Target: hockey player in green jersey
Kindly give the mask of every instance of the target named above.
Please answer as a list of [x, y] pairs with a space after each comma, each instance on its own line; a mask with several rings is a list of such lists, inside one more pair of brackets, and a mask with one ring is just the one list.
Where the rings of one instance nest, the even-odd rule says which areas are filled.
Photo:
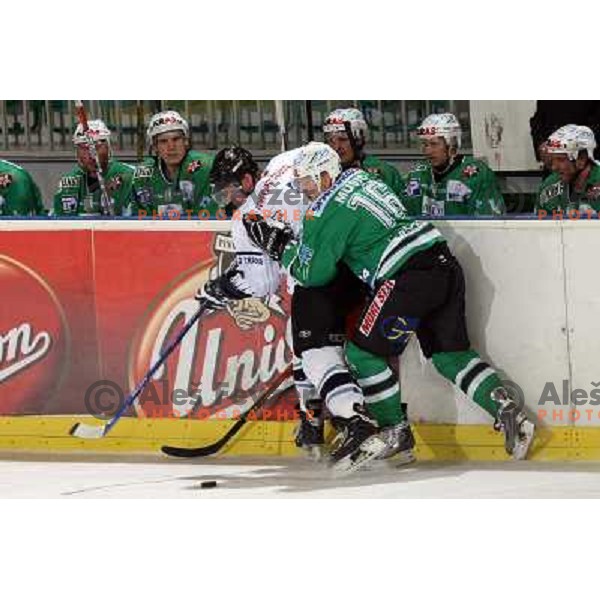
[[404, 181], [398, 170], [391, 164], [383, 161], [376, 157], [365, 153], [366, 136], [368, 129], [367, 123], [361, 111], [355, 108], [339, 108], [330, 113], [324, 121], [323, 128], [325, 142], [329, 145], [338, 153], [344, 170], [350, 168], [361, 168], [377, 178], [383, 180], [398, 196], [404, 192]]
[[[53, 214], [59, 216], [80, 216], [95, 217], [115, 215], [122, 215], [131, 195], [134, 167], [116, 160], [112, 156], [111, 141], [111, 131], [101, 119], [89, 121], [87, 131], [79, 123], [72, 138], [76, 148], [78, 165], [60, 178], [53, 202]], [[110, 204], [109, 207], [103, 196], [102, 188], [98, 175], [98, 165], [90, 152], [89, 145], [93, 141], [101, 170], [102, 178]]]
[[21, 167], [11, 162], [4, 160], [0, 160], [0, 216], [32, 216], [45, 214], [40, 192], [38, 187], [29, 173]]
[[461, 267], [450, 251], [441, 233], [429, 222], [414, 221], [407, 217], [401, 202], [385, 184], [356, 169], [349, 169], [336, 179], [327, 171], [328, 166], [309, 160], [295, 166], [298, 185], [310, 198], [318, 195], [305, 216], [300, 238], [295, 240], [290, 229], [262, 220], [246, 221], [248, 234], [255, 243], [277, 257], [302, 287], [323, 286], [335, 278], [339, 263], [344, 263], [356, 276], [369, 285], [371, 292], [346, 346], [346, 359], [352, 368], [363, 391], [370, 412], [381, 425], [392, 427], [403, 422], [399, 383], [386, 360], [402, 353], [411, 335], [416, 335], [425, 356], [430, 359], [439, 373], [454, 384], [495, 419], [495, 429], [504, 432], [506, 451], [516, 459], [525, 458], [533, 438], [534, 426], [503, 385], [497, 372], [481, 359], [470, 346], [465, 319], [465, 283]]
[[554, 212], [573, 211], [595, 213], [600, 212], [600, 165], [593, 158], [596, 141], [592, 131], [588, 126], [565, 125], [552, 134], [547, 141], [546, 150], [551, 158], [552, 173], [541, 184], [535, 206], [536, 213], [541, 217], [550, 215]]
[[494, 174], [489, 167], [481, 161], [460, 154], [462, 128], [453, 113], [431, 114], [423, 122], [416, 133], [422, 141], [422, 147], [426, 160], [421, 162], [408, 174], [405, 193], [401, 197], [409, 215], [436, 217], [463, 215], [479, 216], [484, 215], [498, 216], [505, 213], [505, 204]]
[[219, 205], [210, 197], [210, 187], [209, 176], [214, 156], [190, 150], [189, 124], [176, 111], [165, 111], [154, 115], [150, 120], [147, 132], [147, 137], [153, 156], [147, 159], [135, 169], [131, 210], [132, 215], [151, 216], [176, 214], [207, 218], [210, 215], [215, 216]]

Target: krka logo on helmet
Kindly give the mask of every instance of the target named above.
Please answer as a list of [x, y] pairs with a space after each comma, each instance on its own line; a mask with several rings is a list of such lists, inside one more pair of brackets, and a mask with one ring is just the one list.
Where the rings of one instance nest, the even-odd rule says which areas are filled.
[[68, 330], [63, 310], [54, 292], [41, 276], [25, 265], [9, 257], [0, 255], [0, 286], [2, 290], [2, 302], [0, 306], [0, 414], [41, 414], [52, 397], [54, 390], [59, 386], [67, 364], [68, 340]]
[[[184, 338], [182, 342], [142, 395], [136, 407], [138, 414], [150, 417], [180, 417], [195, 416], [203, 418], [216, 414], [223, 417], [242, 414], [248, 410], [252, 402], [274, 377], [283, 372], [292, 359], [291, 327], [280, 297], [272, 297], [268, 303], [260, 299], [250, 298], [234, 302], [226, 309], [204, 314]], [[231, 237], [216, 233], [213, 250], [216, 259], [207, 260], [180, 276], [158, 295], [134, 337], [129, 366], [129, 385], [132, 386], [141, 379], [179, 329], [189, 321], [199, 306], [193, 295], [206, 281], [224, 272], [234, 256]]]

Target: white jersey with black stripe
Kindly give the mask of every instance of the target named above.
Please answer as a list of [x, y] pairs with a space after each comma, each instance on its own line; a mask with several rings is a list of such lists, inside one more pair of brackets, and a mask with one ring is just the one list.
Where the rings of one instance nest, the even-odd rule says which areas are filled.
[[294, 149], [275, 156], [270, 162], [257, 183], [254, 191], [234, 216], [232, 223], [232, 234], [236, 255], [235, 264], [240, 273], [240, 277], [236, 277], [235, 284], [240, 290], [254, 297], [265, 297], [276, 293], [283, 273], [279, 263], [272, 259], [250, 241], [242, 222], [244, 214], [254, 212], [268, 219], [276, 213], [280, 213], [280, 219], [289, 224], [296, 235], [299, 234], [303, 216], [306, 211], [307, 205], [301, 194], [293, 188], [293, 163], [298, 151]]

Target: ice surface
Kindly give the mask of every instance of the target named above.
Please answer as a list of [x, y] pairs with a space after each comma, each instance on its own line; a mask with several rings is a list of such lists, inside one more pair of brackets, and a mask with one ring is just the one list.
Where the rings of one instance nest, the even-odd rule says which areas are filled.
[[[303, 459], [236, 459], [232, 458], [183, 460], [158, 457], [144, 457], [125, 459], [121, 457], [17, 457], [0, 458], [0, 498], [287, 498], [581, 498], [600, 497], [600, 463], [495, 462], [437, 463], [425, 462], [401, 468], [378, 464], [370, 470], [357, 473], [344, 479], [334, 478], [330, 472]], [[218, 488], [200, 489], [200, 483], [207, 480], [217, 480]]]

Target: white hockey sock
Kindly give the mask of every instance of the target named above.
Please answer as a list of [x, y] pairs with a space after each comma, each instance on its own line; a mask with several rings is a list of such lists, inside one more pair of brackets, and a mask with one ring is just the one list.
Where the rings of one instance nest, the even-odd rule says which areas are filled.
[[364, 399], [360, 388], [354, 381], [347, 367], [343, 357], [343, 349], [339, 346], [328, 346], [305, 351], [302, 356], [304, 371], [319, 393], [320, 397], [324, 399], [327, 407], [332, 415], [344, 418], [349, 418], [356, 414], [353, 407], [355, 403], [363, 405]]

